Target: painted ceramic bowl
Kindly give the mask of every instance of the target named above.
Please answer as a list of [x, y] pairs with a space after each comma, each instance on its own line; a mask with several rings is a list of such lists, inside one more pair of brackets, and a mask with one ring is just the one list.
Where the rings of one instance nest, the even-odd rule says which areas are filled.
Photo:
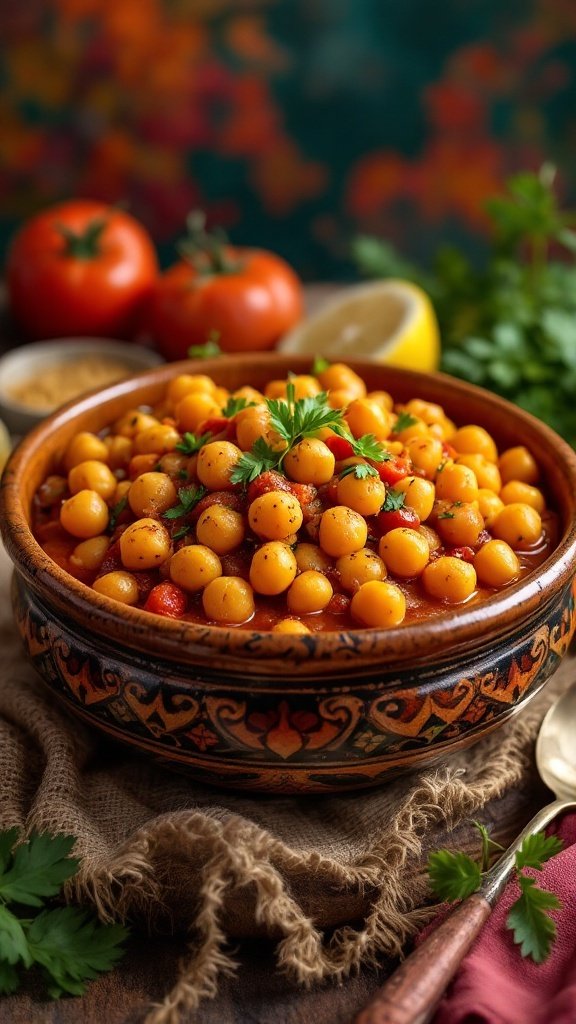
[[[205, 782], [272, 792], [330, 792], [374, 785], [409, 767], [429, 764], [469, 745], [508, 720], [545, 684], [566, 652], [576, 626], [574, 577], [576, 566], [576, 455], [548, 428], [530, 416], [482, 390], [441, 375], [429, 376], [367, 363], [350, 364], [376, 389], [387, 389], [400, 401], [419, 395], [440, 403], [455, 422], [483, 424], [503, 448], [520, 443], [530, 447], [542, 470], [549, 502], [560, 514], [560, 538], [557, 548], [538, 569], [489, 600], [395, 629], [352, 630], [297, 636], [168, 620], [113, 602], [70, 577], [43, 552], [29, 529], [31, 499], [40, 482], [52, 470], [71, 436], [79, 430], [98, 431], [134, 404], [154, 404], [174, 374], [199, 370], [199, 364], [166, 365], [68, 405], [36, 428], [13, 454], [3, 478], [0, 513], [4, 540], [15, 565], [13, 596], [15, 617], [29, 657], [47, 684], [84, 722], [174, 768], [185, 770]], [[309, 360], [269, 355], [203, 362], [201, 369], [229, 388], [309, 370]]]

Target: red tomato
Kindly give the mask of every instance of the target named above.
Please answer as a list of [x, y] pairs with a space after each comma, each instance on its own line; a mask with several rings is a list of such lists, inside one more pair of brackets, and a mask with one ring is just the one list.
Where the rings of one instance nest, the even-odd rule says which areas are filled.
[[[262, 250], [230, 247], [218, 248], [207, 242], [205, 250], [170, 267], [158, 280], [151, 303], [150, 328], [160, 351], [169, 360], [186, 358], [190, 346], [203, 346], [211, 334], [217, 334], [219, 347], [225, 352], [261, 351], [273, 348], [283, 334], [302, 317], [302, 285], [289, 265], [277, 255]], [[203, 241], [210, 238], [202, 233]]]
[[71, 200], [50, 208], [31, 218], [15, 236], [8, 256], [7, 280], [10, 305], [15, 318], [22, 329], [33, 338], [48, 338], [87, 335], [109, 337], [130, 337], [138, 327], [144, 304], [149, 298], [158, 270], [154, 246], [144, 227], [128, 214], [99, 202], [88, 200]]
[[186, 609], [187, 599], [185, 593], [177, 586], [170, 582], [162, 582], [154, 587], [150, 592], [144, 606], [145, 610], [167, 617], [178, 618], [182, 616]]
[[393, 529], [401, 527], [415, 529], [420, 525], [420, 520], [416, 512], [411, 508], [407, 506], [402, 506], [401, 508], [388, 511], [380, 511], [377, 516], [378, 527], [382, 533], [386, 533]]
[[373, 462], [369, 460], [371, 465], [376, 468], [382, 481], [388, 485], [392, 485], [407, 476], [413, 473], [413, 469], [411, 459], [407, 456], [394, 456], [388, 460], [383, 462]]
[[354, 450], [352, 444], [347, 439], [334, 434], [325, 439], [324, 442], [334, 456], [336, 461], [341, 461], [354, 455]]
[[467, 545], [463, 545], [465, 546], [453, 547], [446, 550], [445, 554], [452, 557], [458, 558], [469, 563], [473, 563], [475, 555], [474, 549]]

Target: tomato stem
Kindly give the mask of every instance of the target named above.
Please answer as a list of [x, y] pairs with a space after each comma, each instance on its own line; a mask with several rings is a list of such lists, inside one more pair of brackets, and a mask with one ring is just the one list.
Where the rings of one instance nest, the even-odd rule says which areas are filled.
[[102, 218], [96, 218], [88, 223], [83, 231], [75, 232], [63, 224], [58, 224], [57, 228], [65, 243], [65, 255], [76, 259], [85, 260], [95, 259], [101, 252], [101, 236], [107, 224], [106, 220]]
[[200, 273], [206, 275], [216, 275], [236, 273], [240, 268], [240, 263], [236, 260], [232, 260], [227, 253], [226, 248], [228, 244], [227, 236], [222, 229], [216, 228], [209, 232], [206, 228], [206, 216], [203, 211], [195, 210], [188, 215], [186, 223], [188, 235], [179, 243], [178, 250], [181, 256], [187, 261]]

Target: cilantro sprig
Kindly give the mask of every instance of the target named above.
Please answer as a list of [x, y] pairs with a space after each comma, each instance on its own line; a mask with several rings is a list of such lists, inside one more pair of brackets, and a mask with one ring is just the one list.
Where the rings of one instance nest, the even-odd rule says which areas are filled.
[[191, 485], [179, 488], [178, 493], [179, 502], [175, 505], [168, 509], [162, 514], [162, 518], [170, 520], [179, 518], [190, 513], [203, 497], [207, 494], [205, 486], [192, 484]]
[[258, 438], [249, 452], [244, 452], [236, 464], [230, 478], [232, 483], [248, 484], [263, 472], [270, 470], [282, 471], [282, 463], [288, 452], [304, 438], [313, 437], [323, 428], [328, 428], [349, 442], [355, 455], [378, 462], [392, 458], [373, 434], [367, 434], [358, 439], [354, 438], [344, 422], [344, 409], [333, 409], [328, 403], [328, 396], [325, 391], [313, 396], [296, 399], [294, 385], [289, 381], [286, 391], [286, 400], [266, 399], [271, 430], [277, 435], [279, 442], [276, 447], [271, 446], [262, 438]]
[[393, 434], [399, 434], [403, 431], [414, 425], [418, 422], [418, 419], [405, 411], [401, 411], [398, 415], [397, 419], [393, 426], [392, 431]]
[[[23, 971], [35, 965], [40, 967], [45, 979], [48, 993], [54, 999], [65, 993], [81, 996], [85, 988], [85, 983], [111, 968], [123, 955], [122, 944], [129, 934], [121, 925], [102, 925], [89, 913], [76, 907], [64, 906], [52, 907], [46, 903], [59, 894], [63, 883], [77, 872], [79, 861], [70, 855], [75, 842], [72, 836], [32, 833], [27, 841], [18, 845], [20, 837], [18, 828], [0, 832], [0, 994], [10, 994], [19, 988]], [[40, 913], [23, 912], [23, 907], [32, 908]]]
[[239, 412], [245, 409], [256, 405], [255, 401], [250, 401], [242, 396], [229, 396], [221, 414], [223, 417], [230, 418], [234, 417]]
[[353, 475], [356, 479], [363, 480], [371, 476], [379, 476], [378, 471], [373, 467], [367, 464], [359, 463], [358, 464], [346, 466], [339, 474], [339, 479], [342, 479], [349, 475]]
[[391, 488], [386, 491], [385, 499], [380, 511], [386, 512], [397, 511], [404, 506], [406, 497], [405, 493], [397, 491]]
[[[515, 875], [521, 894], [510, 909], [506, 922], [523, 957], [530, 957], [537, 963], [543, 962], [549, 955], [556, 936], [556, 926], [548, 911], [562, 907], [561, 902], [555, 894], [539, 887], [532, 876], [524, 874], [524, 868], [542, 869], [544, 863], [561, 851], [564, 842], [555, 836], [547, 836], [541, 831], [525, 838], [515, 857]], [[464, 899], [479, 889], [493, 853], [504, 849], [492, 840], [483, 824], [473, 822], [482, 837], [482, 850], [480, 862], [476, 862], [464, 853], [441, 850], [429, 855], [428, 874], [432, 890], [440, 899], [450, 902]]]
[[197, 453], [201, 447], [210, 441], [212, 435], [209, 431], [200, 435], [196, 435], [191, 432], [185, 432], [182, 437], [182, 440], [175, 445], [175, 450], [187, 456], [191, 456]]

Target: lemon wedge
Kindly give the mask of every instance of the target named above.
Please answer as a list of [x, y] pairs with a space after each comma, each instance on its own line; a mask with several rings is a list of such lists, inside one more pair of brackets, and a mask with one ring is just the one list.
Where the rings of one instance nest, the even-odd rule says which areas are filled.
[[417, 285], [401, 280], [392, 279], [342, 288], [333, 298], [327, 300], [319, 309], [284, 336], [278, 347], [280, 352], [314, 356], [322, 355], [333, 360], [343, 361], [356, 358], [367, 358], [391, 365], [427, 372], [437, 370], [440, 354], [440, 345], [438, 325], [430, 299]]

